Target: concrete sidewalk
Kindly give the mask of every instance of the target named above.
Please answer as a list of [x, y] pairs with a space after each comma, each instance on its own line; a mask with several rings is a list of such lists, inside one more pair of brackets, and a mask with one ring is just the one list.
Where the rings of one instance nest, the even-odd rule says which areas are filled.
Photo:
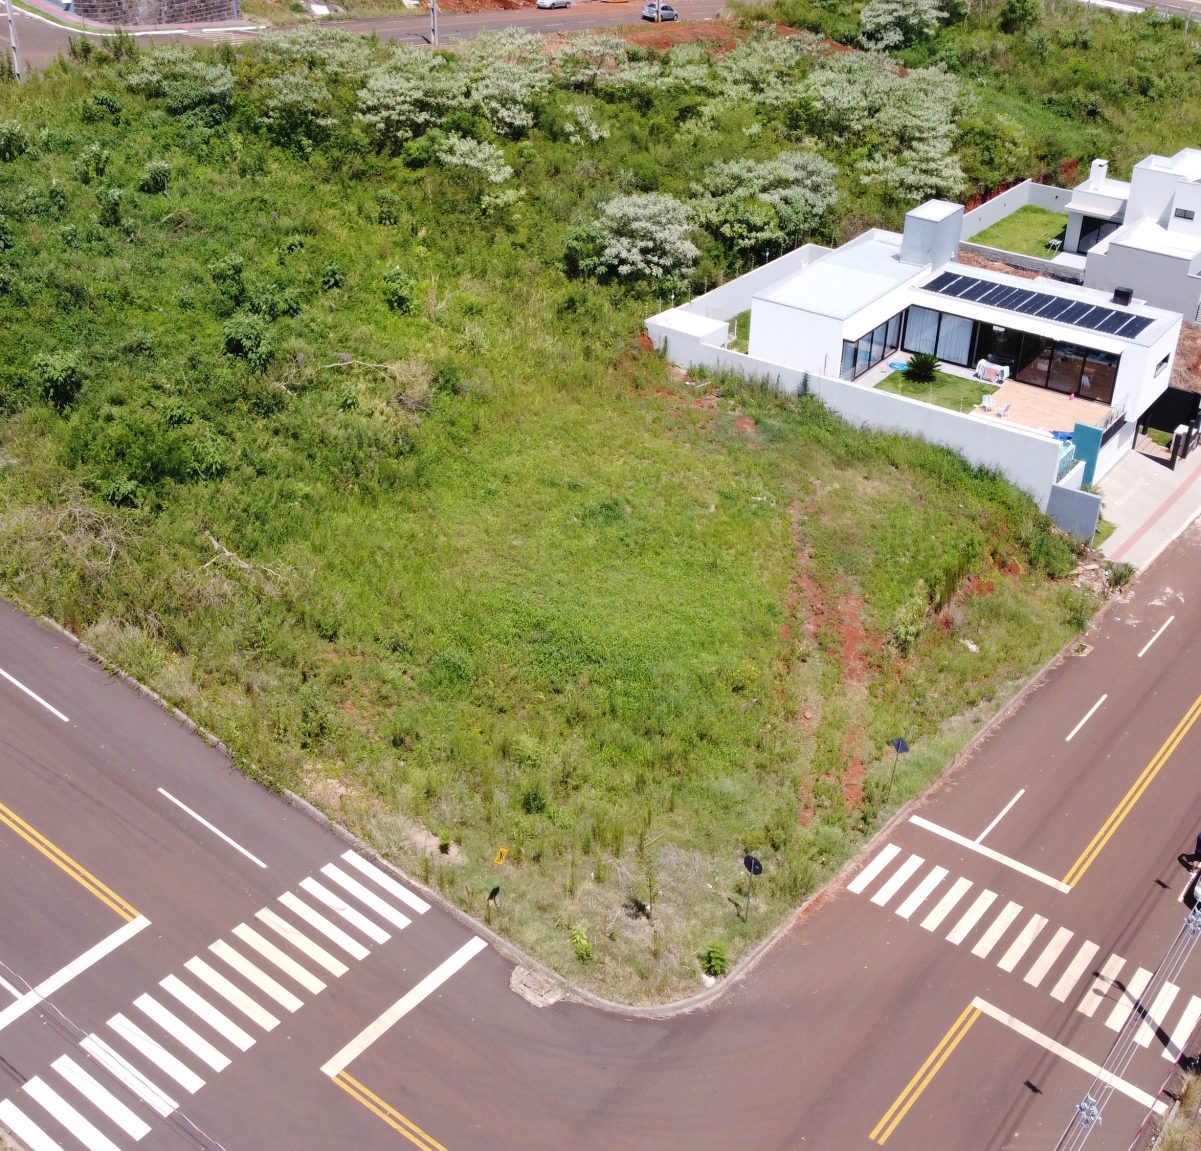
[[1100, 548], [1103, 555], [1115, 562], [1127, 562], [1140, 569], [1147, 568], [1160, 552], [1201, 514], [1201, 450], [1194, 451], [1187, 459], [1178, 460], [1174, 471], [1163, 461], [1132, 450], [1108, 473], [1100, 486], [1103, 493], [1103, 517], [1116, 525], [1116, 529]]

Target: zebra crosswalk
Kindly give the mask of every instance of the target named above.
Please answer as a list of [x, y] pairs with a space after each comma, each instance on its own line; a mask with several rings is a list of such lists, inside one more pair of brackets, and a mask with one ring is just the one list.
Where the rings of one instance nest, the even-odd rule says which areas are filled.
[[[991, 891], [962, 876], [951, 878], [947, 867], [929, 866], [924, 858], [891, 843], [884, 846], [846, 886], [853, 895], [867, 895], [872, 905], [892, 909], [897, 916], [911, 922], [924, 911], [919, 927], [942, 936], [952, 946], [968, 945], [972, 956], [993, 962], [1000, 971], [1020, 975], [1024, 983], [1037, 989], [1049, 983], [1048, 994], [1061, 1004], [1078, 994], [1075, 1010], [1092, 1019], [1104, 1005], [1103, 1025], [1118, 1033], [1136, 1016], [1141, 1020], [1132, 1041], [1148, 1049], [1158, 1036], [1168, 1036], [1162, 1047], [1163, 1058], [1175, 1062], [1201, 1020], [1201, 996], [1181, 996], [1181, 988], [1167, 981], [1153, 984], [1153, 972], [1137, 966], [1123, 977], [1129, 966], [1125, 958], [1112, 952], [1097, 966], [1102, 947], [1062, 925], [1049, 932], [1049, 919]], [[1150, 1003], [1141, 1002], [1150, 987]]]
[[375, 864], [350, 850], [342, 856], [253, 914], [252, 922], [241, 922], [132, 1002], [78, 1042], [78, 1049], [57, 1058], [42, 1075], [31, 1077], [14, 1095], [0, 1101], [0, 1123], [31, 1151], [124, 1151], [152, 1131], [149, 1112], [166, 1120], [181, 1107], [180, 1099], [193, 1095], [266, 1034], [351, 968], [344, 958], [361, 961], [430, 908], [428, 903]]

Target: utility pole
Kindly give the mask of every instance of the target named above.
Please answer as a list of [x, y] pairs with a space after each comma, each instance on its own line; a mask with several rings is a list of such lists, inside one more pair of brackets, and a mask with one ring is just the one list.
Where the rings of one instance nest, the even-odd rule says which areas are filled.
[[12, 66], [15, 77], [19, 83], [22, 79], [21, 63], [12, 0], [5, 0], [8, 23]]
[[[438, 46], [438, 34], [437, 19], [438, 15], [437, 0], [430, 0], [431, 29], [430, 34], [430, 42], [432, 46]], [[11, 0], [7, 0], [10, 4]]]

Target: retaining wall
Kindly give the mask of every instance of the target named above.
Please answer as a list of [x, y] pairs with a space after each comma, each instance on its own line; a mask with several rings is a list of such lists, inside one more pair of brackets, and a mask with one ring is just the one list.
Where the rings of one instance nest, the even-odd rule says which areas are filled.
[[124, 28], [133, 28], [164, 24], [216, 22], [239, 18], [238, 0], [74, 0], [64, 6], [77, 15], [93, 21]]

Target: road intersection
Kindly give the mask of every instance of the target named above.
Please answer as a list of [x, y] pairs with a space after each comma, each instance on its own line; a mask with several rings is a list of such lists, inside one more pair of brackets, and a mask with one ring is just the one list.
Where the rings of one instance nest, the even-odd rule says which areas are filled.
[[745, 971], [708, 1004], [674, 1016], [633, 1018], [568, 1000], [539, 1010], [508, 990], [513, 964], [474, 926], [297, 808], [234, 772], [224, 756], [61, 636], [0, 605], [0, 959], [0, 1119], [33, 1151], [416, 1146], [431, 1151], [501, 1148], [922, 1148], [1054, 1147], [1088, 1095], [1104, 1104], [1089, 1146], [1126, 1148], [1148, 1115], [1164, 1109], [1161, 1088], [1201, 1018], [1201, 972], [1186, 931], [1191, 876], [1176, 857], [1191, 848], [1201, 819], [1201, 780], [1193, 767], [1201, 744], [1201, 607], [1188, 590], [1201, 550], [1201, 531], [1190, 529], [1078, 645], [1000, 718], [940, 785], [908, 809]]

